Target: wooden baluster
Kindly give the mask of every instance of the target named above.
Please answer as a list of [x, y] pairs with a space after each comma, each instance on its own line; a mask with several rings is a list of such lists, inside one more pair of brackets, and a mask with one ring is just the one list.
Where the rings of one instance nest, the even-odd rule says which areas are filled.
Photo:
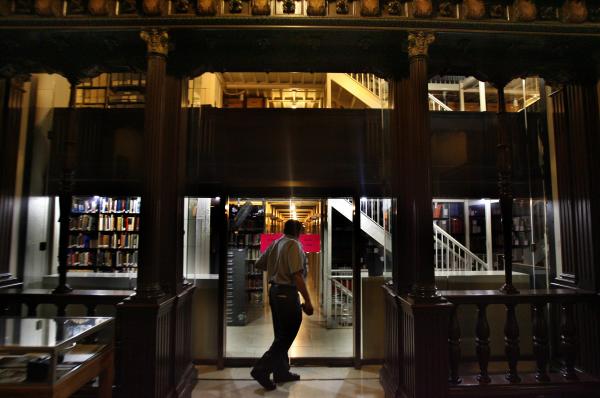
[[58, 317], [62, 317], [66, 316], [66, 305], [68, 304], [62, 303], [60, 304], [56, 304], [57, 311], [57, 315]]
[[519, 328], [515, 313], [515, 304], [506, 304], [507, 314], [504, 332], [505, 332], [505, 351], [509, 368], [506, 378], [510, 382], [514, 383], [521, 382], [517, 372], [517, 365], [520, 354], [519, 339]]
[[548, 357], [548, 337], [546, 315], [545, 313], [546, 303], [537, 303], [533, 305], [533, 349], [537, 367], [535, 379], [541, 382], [546, 382], [550, 380], [547, 373]]
[[94, 304], [86, 304], [87, 312], [87, 316], [94, 317], [92, 316], [96, 316], [96, 305]]
[[28, 302], [27, 304], [26, 302], [27, 310], [27, 316], [30, 317], [36, 317], [37, 315], [37, 308], [38, 304], [34, 302]]
[[478, 317], [476, 327], [476, 350], [480, 369], [480, 373], [477, 377], [478, 383], [486, 384], [490, 382], [491, 380], [488, 374], [488, 367], [490, 356], [490, 331], [486, 313], [487, 304], [478, 304]]
[[575, 325], [573, 317], [573, 305], [570, 303], [561, 303], [561, 324], [560, 329], [561, 333], [560, 340], [560, 346], [563, 359], [563, 364], [562, 375], [568, 380], [577, 380], [578, 378], [574, 367], [576, 354], [576, 340]]
[[458, 305], [455, 305], [450, 316], [449, 335], [448, 341], [449, 345], [449, 355], [450, 373], [449, 382], [453, 384], [458, 384], [462, 381], [459, 375], [459, 369], [461, 353], [460, 341], [461, 335], [460, 327], [457, 314]]

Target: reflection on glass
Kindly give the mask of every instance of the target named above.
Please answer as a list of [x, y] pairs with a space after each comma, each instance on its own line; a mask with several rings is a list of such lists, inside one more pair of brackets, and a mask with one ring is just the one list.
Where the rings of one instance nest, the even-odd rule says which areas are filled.
[[51, 348], [60, 346], [69, 340], [74, 339], [88, 331], [94, 327], [109, 321], [111, 318], [55, 318], [51, 319], [43, 318], [0, 318], [0, 330], [5, 331], [0, 337], [0, 345], [2, 349], [10, 349], [16, 347], [42, 347]]

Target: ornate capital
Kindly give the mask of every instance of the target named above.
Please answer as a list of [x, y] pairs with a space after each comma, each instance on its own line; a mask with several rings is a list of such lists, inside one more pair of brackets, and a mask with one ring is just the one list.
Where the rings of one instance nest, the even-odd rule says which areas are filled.
[[159, 29], [148, 29], [144, 30], [140, 33], [140, 37], [147, 43], [147, 48], [148, 54], [157, 54], [167, 56], [168, 52], [168, 43], [169, 37], [167, 31]]
[[408, 40], [408, 52], [410, 58], [418, 56], [427, 56], [428, 52], [428, 48], [431, 43], [435, 40], [435, 35], [431, 32], [418, 31], [409, 33]]

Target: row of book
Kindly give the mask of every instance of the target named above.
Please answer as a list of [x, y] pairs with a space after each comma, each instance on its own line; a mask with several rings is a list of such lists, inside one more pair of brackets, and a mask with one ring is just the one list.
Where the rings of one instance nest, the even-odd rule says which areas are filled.
[[249, 247], [247, 248], [247, 252], [246, 259], [249, 260], [257, 260], [260, 256], [260, 248], [258, 247]]
[[73, 197], [72, 200], [71, 213], [96, 213], [98, 209], [98, 202], [97, 197]]
[[140, 203], [141, 201], [139, 197], [118, 198], [108, 197], [101, 197], [99, 200], [99, 206], [100, 212], [105, 213], [109, 212], [120, 213], [140, 213]]
[[114, 234], [101, 234], [99, 238], [98, 247], [101, 248], [120, 248], [137, 249], [139, 246], [139, 234]]
[[76, 235], [74, 234], [69, 234], [69, 241], [68, 248], [88, 248], [93, 249], [98, 247], [98, 239], [87, 234], [80, 233]]
[[138, 261], [138, 252], [126, 252], [124, 251], [108, 252], [99, 251], [97, 265], [107, 267], [126, 267], [130, 268], [137, 267]]
[[257, 275], [262, 275], [262, 270], [257, 269], [254, 262], [248, 262], [247, 264], [247, 268], [248, 274]]
[[117, 216], [110, 214], [100, 214], [98, 223], [100, 231], [139, 231], [139, 217], [133, 216]]
[[97, 229], [97, 218], [94, 216], [88, 214], [84, 214], [76, 217], [69, 217], [69, 230], [80, 230], [91, 231]]
[[67, 266], [92, 266], [95, 261], [95, 252], [72, 252], [67, 255]]

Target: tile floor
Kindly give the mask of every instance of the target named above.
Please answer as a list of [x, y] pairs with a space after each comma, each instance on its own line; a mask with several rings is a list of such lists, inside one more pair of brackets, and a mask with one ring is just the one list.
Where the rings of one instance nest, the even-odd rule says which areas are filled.
[[317, 367], [293, 367], [293, 371], [301, 375], [302, 379], [298, 382], [279, 384], [276, 390], [267, 392], [250, 377], [250, 368], [230, 368], [219, 371], [210, 366], [197, 366], [198, 380], [192, 394], [192, 398], [217, 397], [291, 397], [296, 398], [309, 397], [322, 398], [337, 397], [342, 398], [349, 397], [375, 398], [384, 397], [384, 393], [378, 379], [379, 366], [366, 366], [359, 370], [351, 368]]
[[[346, 328], [326, 329], [324, 319], [318, 311], [310, 317], [304, 315], [300, 330], [289, 352], [289, 357], [353, 357], [353, 339], [351, 327]], [[268, 307], [259, 306], [251, 317], [252, 321], [245, 326], [227, 326], [226, 331], [226, 357], [260, 357], [268, 348], [272, 342], [273, 336], [271, 315]]]

